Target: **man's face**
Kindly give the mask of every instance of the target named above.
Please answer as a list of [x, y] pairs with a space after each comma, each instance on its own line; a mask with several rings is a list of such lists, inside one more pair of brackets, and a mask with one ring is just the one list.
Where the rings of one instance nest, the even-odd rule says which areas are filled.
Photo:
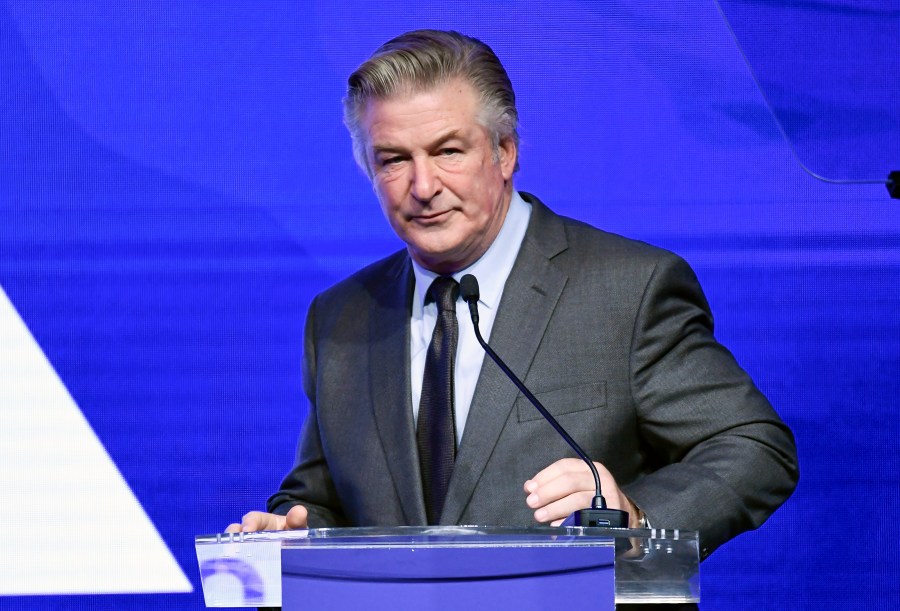
[[455, 272], [475, 262], [490, 246], [502, 226], [512, 193], [511, 179], [516, 159], [516, 147], [511, 139], [501, 142], [496, 161], [487, 129], [476, 121], [481, 104], [474, 89], [464, 80], [455, 80], [427, 91], [368, 101], [362, 123], [367, 136], [366, 155], [373, 173], [373, 183], [384, 213], [395, 232], [407, 244], [410, 255], [425, 268], [444, 274]]

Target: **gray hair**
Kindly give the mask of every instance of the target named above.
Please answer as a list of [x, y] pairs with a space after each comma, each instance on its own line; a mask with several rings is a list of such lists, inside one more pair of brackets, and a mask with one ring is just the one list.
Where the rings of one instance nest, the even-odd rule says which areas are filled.
[[510, 79], [501, 63], [491, 48], [483, 42], [454, 31], [418, 30], [403, 34], [382, 45], [348, 78], [348, 90], [344, 101], [344, 122], [351, 135], [356, 163], [372, 178], [373, 174], [366, 155], [366, 135], [361, 123], [366, 104], [373, 99], [385, 99], [399, 93], [408, 94], [429, 90], [456, 78], [463, 78], [473, 87], [480, 98], [481, 106], [478, 121], [488, 130], [494, 151], [495, 161], [499, 159], [499, 144], [511, 137], [518, 149], [518, 113], [515, 106], [515, 96]]

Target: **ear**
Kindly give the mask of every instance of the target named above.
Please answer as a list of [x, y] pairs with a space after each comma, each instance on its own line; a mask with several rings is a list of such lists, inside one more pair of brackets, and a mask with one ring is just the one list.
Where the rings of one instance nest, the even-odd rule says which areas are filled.
[[516, 167], [517, 157], [517, 147], [513, 138], [509, 137], [502, 140], [499, 144], [498, 148], [499, 162], [503, 178], [507, 181], [511, 179]]

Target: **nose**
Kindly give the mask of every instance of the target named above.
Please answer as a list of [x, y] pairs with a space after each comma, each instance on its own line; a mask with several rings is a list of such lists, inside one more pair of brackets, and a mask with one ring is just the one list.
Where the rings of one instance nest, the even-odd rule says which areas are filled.
[[442, 190], [442, 184], [430, 157], [417, 157], [412, 160], [411, 191], [412, 196], [417, 200], [424, 203], [431, 201]]

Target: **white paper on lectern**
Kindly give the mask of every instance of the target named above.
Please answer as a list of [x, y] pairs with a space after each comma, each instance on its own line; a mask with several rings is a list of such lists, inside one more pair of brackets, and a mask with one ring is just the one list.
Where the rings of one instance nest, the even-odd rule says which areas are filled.
[[197, 544], [196, 548], [206, 606], [211, 608], [218, 607], [232, 608], [239, 607], [280, 607], [282, 602], [281, 541], [276, 538], [272, 540], [256, 540], [244, 543], [236, 542], [211, 543]]

